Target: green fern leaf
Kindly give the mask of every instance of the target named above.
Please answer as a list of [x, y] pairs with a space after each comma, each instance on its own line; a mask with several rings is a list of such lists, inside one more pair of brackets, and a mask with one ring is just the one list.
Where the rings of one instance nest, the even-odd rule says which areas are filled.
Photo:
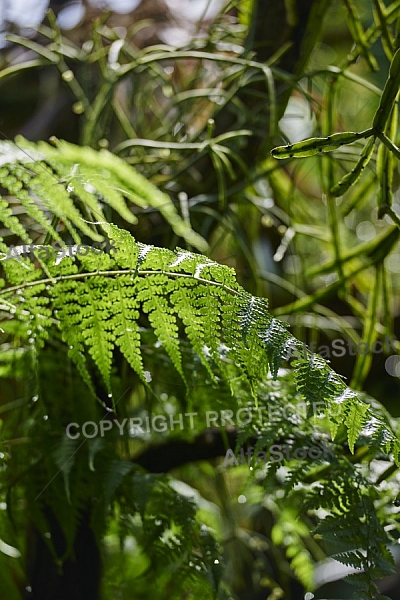
[[[48, 159], [63, 160], [68, 164], [72, 166], [78, 163], [85, 172], [89, 174], [89, 185], [94, 187], [102, 195], [104, 180], [113, 182], [105, 186], [105, 195], [123, 217], [126, 213], [126, 207], [122, 197], [126, 196], [132, 199], [133, 203], [143, 207], [151, 206], [157, 208], [171, 226], [175, 233], [203, 252], [207, 249], [206, 241], [193, 231], [178, 214], [170, 198], [117, 156], [105, 150], [98, 152], [88, 147], [77, 146], [66, 142], [57, 142], [57, 149], [43, 143], [38, 144], [38, 148]], [[25, 147], [26, 142], [18, 138], [18, 142]]]
[[179, 344], [178, 333], [179, 329], [172, 309], [169, 304], [165, 294], [173, 291], [175, 287], [175, 282], [168, 279], [167, 275], [158, 274], [147, 276], [140, 288], [137, 295], [138, 301], [142, 302], [142, 309], [146, 313], [158, 339], [165, 348], [173, 363], [185, 383], [186, 382], [182, 366], [182, 359]]
[[[109, 296], [109, 287], [107, 278], [97, 277], [83, 282], [69, 280], [60, 282], [52, 291], [63, 337], [72, 352], [71, 357], [75, 359], [83, 352], [85, 346], [87, 347], [104, 380], [107, 390], [111, 393], [110, 377], [112, 358], [112, 349], [115, 336], [110, 329], [110, 324], [107, 319], [111, 311], [110, 307], [111, 303]], [[85, 380], [87, 380], [86, 368], [79, 357], [80, 370], [84, 373]]]
[[277, 377], [279, 368], [283, 357], [286, 342], [292, 337], [288, 332], [286, 328], [287, 324], [273, 318], [260, 333], [260, 337], [264, 344], [269, 365], [270, 370], [274, 378]]
[[59, 468], [63, 476], [66, 494], [69, 502], [71, 502], [70, 483], [70, 474], [75, 461], [75, 456], [77, 444], [77, 440], [70, 439], [67, 435], [63, 437], [57, 449], [54, 454], [55, 462]]
[[139, 312], [139, 299], [137, 295], [137, 287], [133, 285], [130, 276], [121, 276], [113, 281], [109, 291], [109, 297], [114, 310], [111, 317], [109, 326], [115, 335], [116, 343], [134, 371], [139, 375], [142, 381], [146, 383], [140, 346], [140, 336], [138, 324]]
[[171, 301], [177, 314], [183, 322], [187, 336], [193, 348], [197, 353], [212, 379], [215, 380], [215, 375], [207, 358], [205, 352], [205, 338], [203, 330], [203, 320], [201, 315], [196, 307], [197, 290], [193, 289], [196, 283], [192, 280], [183, 280], [179, 288], [172, 292], [171, 297]]
[[366, 415], [369, 409], [368, 405], [357, 402], [351, 402], [347, 412], [345, 423], [348, 429], [347, 436], [348, 434], [348, 441], [349, 447], [352, 453], [354, 452], [354, 446], [356, 441], [359, 437], [366, 419]]

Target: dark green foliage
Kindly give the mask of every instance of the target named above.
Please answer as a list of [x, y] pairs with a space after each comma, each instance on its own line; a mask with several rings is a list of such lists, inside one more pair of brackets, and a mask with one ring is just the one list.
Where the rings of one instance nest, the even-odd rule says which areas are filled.
[[[266, 301], [246, 293], [236, 282], [234, 271], [199, 254], [180, 249], [173, 251], [137, 243], [128, 232], [104, 221], [92, 223], [92, 239], [108, 239], [109, 249], [81, 256], [76, 245], [54, 254], [49, 246], [46, 258], [25, 258], [5, 252], [3, 282], [0, 298], [2, 310], [8, 312], [4, 330], [41, 351], [47, 342], [60, 337], [87, 390], [77, 404], [62, 415], [62, 422], [84, 422], [84, 406], [90, 396], [95, 402], [89, 412], [96, 411], [95, 368], [116, 411], [120, 388], [112, 373], [117, 348], [147, 390], [148, 359], [142, 351], [145, 322], [152, 328], [156, 346], [162, 349], [183, 385], [185, 400], [196, 406], [196, 394], [190, 391], [184, 355], [185, 337], [211, 382], [221, 379], [234, 390], [240, 407], [248, 389], [254, 400], [246, 405], [259, 408], [260, 422], [244, 429], [237, 444], [257, 435], [255, 454], [280, 439], [289, 444], [291, 454], [304, 444], [320, 450], [321, 456], [291, 471], [285, 485], [289, 495], [300, 498], [298, 487], [326, 464], [325, 444], [330, 444], [329, 431], [334, 440], [345, 425], [348, 445], [352, 453], [363, 430], [375, 433], [367, 440], [374, 452], [392, 453], [398, 465], [399, 442], [388, 421], [355, 392], [350, 391], [322, 358], [312, 353], [289, 333], [285, 324], [269, 315]], [[126, 534], [131, 530], [148, 557], [150, 567], [162, 579], [166, 565], [180, 576], [175, 582], [176, 590], [198, 590], [197, 582], [208, 581], [204, 599], [220, 590], [220, 558], [211, 534], [195, 523], [195, 505], [171, 489], [167, 480], [137, 472], [132, 462], [119, 459], [107, 441], [100, 438], [87, 440], [86, 450], [78, 452], [82, 443], [71, 439], [60, 431], [49, 436], [54, 439], [50, 455], [31, 456], [32, 463], [42, 463], [28, 489], [39, 496], [34, 518], [43, 536], [46, 531], [46, 506], [65, 508], [56, 512], [67, 542], [62, 556], [53, 551], [55, 559], [62, 562], [71, 552], [80, 517], [87, 508], [88, 497], [97, 497], [91, 522], [99, 541], [104, 534], [109, 506], [119, 499], [121, 513]], [[390, 558], [385, 548], [388, 540], [375, 514], [367, 480], [361, 478], [355, 466], [341, 455], [345, 447], [335, 446], [327, 478], [320, 477], [318, 488], [309, 488], [305, 497], [308, 510], [324, 508], [330, 513], [315, 529], [325, 540], [336, 559], [364, 571], [354, 579], [360, 589], [372, 590], [372, 580], [390, 570]], [[316, 434], [312, 427], [291, 419], [270, 424], [266, 410], [283, 407], [289, 398], [305, 400], [310, 415], [316, 402], [323, 404], [327, 419], [325, 433]], [[310, 560], [297, 533], [287, 551], [296, 574], [307, 583]], [[290, 363], [294, 374], [294, 385], [282, 379], [276, 396], [266, 379], [268, 370], [276, 380], [285, 361]], [[69, 230], [73, 238], [82, 220], [69, 208], [62, 213], [70, 215]], [[265, 481], [266, 490], [276, 477], [280, 462], [272, 462]], [[21, 226], [4, 211], [3, 221], [17, 236]], [[9, 355], [10, 366], [26, 359], [13, 342], [15, 352]], [[62, 414], [51, 394], [49, 412], [54, 422], [55, 411]], [[59, 471], [65, 487], [48, 485]], [[40, 194], [54, 181], [41, 179]], [[3, 184], [9, 185], [7, 165], [3, 165]], [[27, 190], [38, 190], [36, 181], [27, 183]], [[129, 520], [137, 512], [141, 525]], [[60, 203], [66, 207], [70, 201], [67, 194]], [[17, 195], [23, 188], [12, 188]]]
[[[243, 23], [229, 18], [212, 25], [205, 47], [201, 36], [192, 48], [176, 49], [165, 45], [138, 50], [122, 32], [103, 23], [96, 23], [91, 50], [63, 40], [54, 22], [41, 30], [48, 47], [13, 36], [13, 41], [41, 53], [40, 63], [57, 66], [83, 108], [81, 146], [52, 139], [52, 143], [0, 142], [0, 376], [5, 381], [1, 497], [7, 503], [9, 522], [0, 514], [5, 541], [42, 560], [14, 534], [25, 517], [48, 549], [53, 577], [63, 573], [64, 566], [74, 562], [82, 529], [90, 532], [103, 552], [107, 575], [103, 579], [103, 598], [236, 600], [241, 590], [257, 588], [270, 597], [290, 598], [288, 579], [294, 575], [307, 590], [314, 590], [313, 566], [328, 556], [358, 570], [347, 579], [355, 584], [355, 598], [380, 598], [375, 581], [394, 570], [388, 546], [399, 537], [395, 503], [399, 482], [390, 479], [400, 465], [399, 424], [378, 403], [360, 391], [371, 366], [370, 357], [357, 356], [352, 384], [307, 348], [305, 329], [350, 332], [351, 340], [364, 334], [369, 344], [395, 329], [392, 320], [397, 310], [390, 303], [390, 279], [384, 275], [384, 260], [394, 259], [400, 228], [395, 206], [399, 51], [391, 27], [398, 16], [398, 2], [386, 7], [374, 0], [374, 24], [365, 30], [355, 1], [344, 2], [354, 47], [344, 52], [343, 64], [304, 72], [330, 2], [306, 1], [265, 4], [268, 8], [251, 27], [279, 31], [279, 39], [265, 46], [254, 29], [245, 43]], [[371, 48], [379, 36], [390, 69], [376, 112], [361, 126], [341, 122], [340, 106], [335, 106], [335, 87], [351, 80], [351, 93], [360, 84], [376, 96], [380, 89], [352, 73], [351, 64], [360, 56], [373, 71], [378, 64]], [[281, 140], [278, 122], [294, 89], [304, 99], [303, 116], [309, 109], [315, 120], [310, 138], [273, 149], [273, 158], [315, 157], [313, 180], [304, 183], [295, 166], [271, 158], [271, 148]], [[370, 242], [355, 244], [358, 224], [370, 218], [364, 207], [378, 198], [377, 219], [387, 218]], [[164, 430], [153, 426], [139, 434], [129, 425], [118, 431], [116, 423], [132, 419], [176, 421]], [[71, 423], [80, 430], [87, 421], [107, 434], [71, 439], [65, 430]], [[179, 426], [179, 415], [194, 414], [193, 425]], [[239, 411], [253, 415], [248, 424], [238, 420]], [[279, 285], [288, 297], [275, 295]], [[340, 296], [340, 308], [329, 303]], [[173, 64], [173, 76], [163, 64]]]

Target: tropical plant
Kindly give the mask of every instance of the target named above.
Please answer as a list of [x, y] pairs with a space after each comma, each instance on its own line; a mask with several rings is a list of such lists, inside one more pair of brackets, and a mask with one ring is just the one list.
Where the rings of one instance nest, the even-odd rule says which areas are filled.
[[[8, 39], [38, 54], [35, 59], [6, 66], [0, 74], [6, 88], [10, 75], [55, 65], [75, 95], [73, 110], [81, 115], [81, 142], [10, 140], [0, 143], [1, 278], [0, 283], [3, 465], [0, 558], [4, 598], [21, 598], [20, 587], [33, 599], [68, 598], [248, 598], [256, 590], [271, 598], [293, 598], [315, 589], [314, 564], [330, 557], [356, 570], [348, 578], [358, 599], [383, 599], [376, 581], [395, 571], [389, 545], [399, 537], [396, 506], [400, 444], [398, 420], [365, 390], [375, 357], [370, 352], [356, 356], [350, 387], [322, 356], [306, 346], [308, 329], [316, 334], [319, 324], [369, 346], [389, 336], [396, 351], [395, 326], [399, 308], [389, 292], [400, 287], [391, 274], [397, 256], [400, 224], [397, 206], [397, 95], [399, 84], [399, 3], [372, 2], [374, 21], [365, 32], [359, 13], [365, 3], [343, 2], [354, 46], [339, 66], [307, 67], [321, 31], [316, 28], [329, 4], [310, 0], [263, 12], [264, 2], [240, 3], [238, 16], [218, 17], [205, 36], [192, 40], [189, 47], [149, 46], [139, 51], [127, 34], [100, 21], [94, 24], [91, 43], [78, 44], [63, 37], [52, 14], [37, 41], [11, 34]], [[339, 119], [337, 98], [348, 80], [381, 97], [368, 124], [351, 133]], [[312, 108], [317, 137], [280, 146], [291, 101], [297, 98]], [[378, 64], [371, 47], [379, 38], [390, 66], [382, 91], [350, 70], [359, 55], [372, 70]], [[320, 170], [315, 180], [302, 186], [293, 164], [317, 153]], [[356, 231], [369, 217], [378, 237], [352, 247]], [[274, 261], [282, 271], [267, 273], [262, 263], [271, 242], [275, 243]], [[100, 73], [99, 86], [85, 86], [87, 68]], [[277, 39], [268, 20], [285, 23], [284, 39]], [[309, 210], [310, 197], [321, 192], [325, 203]], [[370, 217], [376, 188], [379, 196], [374, 216]], [[237, 255], [224, 266], [224, 255]], [[315, 252], [324, 262], [315, 265]]]

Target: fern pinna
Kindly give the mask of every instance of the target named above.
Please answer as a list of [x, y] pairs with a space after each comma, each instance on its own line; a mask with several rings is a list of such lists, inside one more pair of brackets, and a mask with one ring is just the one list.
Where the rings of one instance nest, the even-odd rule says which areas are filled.
[[[376, 473], [363, 473], [362, 457], [388, 459], [399, 465], [400, 442], [391, 419], [375, 405], [349, 388], [321, 357], [309, 351], [288, 330], [286, 325], [269, 314], [267, 300], [250, 295], [237, 283], [234, 270], [203, 255], [184, 249], [169, 250], [137, 242], [129, 231], [109, 222], [109, 209], [129, 223], [135, 222], [134, 208], [128, 209], [126, 198], [136, 206], [153, 205], [167, 220], [177, 235], [196, 248], [206, 250], [204, 240], [181, 219], [170, 200], [119, 159], [107, 153], [62, 144], [56, 147], [23, 143], [22, 149], [8, 142], [2, 144], [0, 183], [8, 193], [0, 202], [0, 218], [7, 232], [0, 241], [1, 260], [0, 301], [4, 353], [1, 358], [2, 376], [20, 374], [29, 366], [37, 395], [47, 397], [41, 373], [50, 349], [71, 360], [81, 380], [80, 394], [87, 399], [87, 408], [70, 406], [66, 414], [79, 422], [94, 417], [99, 385], [107, 392], [107, 409], [118, 415], [120, 394], [115, 365], [121, 355], [144, 389], [152, 391], [152, 364], [146, 349], [150, 335], [152, 347], [165, 356], [185, 389], [183, 405], [201, 411], [184, 352], [189, 346], [210, 387], [226, 391], [228, 400], [237, 407], [258, 407], [259, 421], [244, 427], [238, 442], [256, 439], [257, 452], [279, 439], [294, 447], [306, 439], [334, 445], [334, 460], [315, 459], [300, 467], [288, 456], [289, 475], [282, 485], [301, 518], [306, 505], [319, 535], [325, 537], [335, 558], [357, 569], [358, 598], [379, 597], [374, 581], [391, 570], [392, 559], [386, 548], [389, 538], [382, 526], [390, 520], [390, 511], [380, 510], [381, 521], [375, 514], [373, 479]], [[205, 542], [194, 521], [194, 511], [189, 501], [172, 498], [170, 508], [182, 501], [190, 526], [186, 532], [177, 512], [154, 525], [150, 508], [147, 515], [143, 506], [154, 503], [154, 511], [162, 511], [156, 486], [146, 487], [146, 476], [126, 457], [127, 451], [106, 450], [106, 441], [93, 439], [87, 444], [86, 466], [75, 456], [77, 445], [64, 436], [52, 436], [52, 462], [62, 471], [67, 498], [78, 508], [73, 519], [62, 513], [60, 517], [68, 542], [59, 560], [64, 560], [73, 549], [73, 534], [80, 514], [86, 510], [89, 496], [101, 498], [93, 514], [93, 525], [99, 538], [103, 534], [108, 508], [118, 496], [121, 514], [140, 513], [144, 546], [153, 540], [152, 559], [156, 566], [165, 546], [156, 541], [165, 536], [172, 560], [195, 564], [210, 584], [210, 593], [228, 594], [220, 582], [216, 545], [201, 560], [197, 557]], [[312, 585], [305, 539], [297, 525], [293, 525], [292, 541], [286, 549], [293, 569], [304, 584]], [[295, 403], [304, 400], [309, 410], [309, 421], [283, 420], [271, 424], [265, 411], [275, 402], [279, 408], [290, 399]], [[47, 485], [53, 472], [50, 466], [32, 486], [54, 511], [60, 502], [59, 489]], [[314, 403], [323, 403], [325, 419], [323, 425], [311, 420]], [[69, 421], [52, 397], [48, 419], [60, 414], [64, 425]], [[279, 465], [268, 464], [265, 489], [276, 479]], [[50, 514], [37, 510], [38, 522], [44, 535]], [[282, 525], [277, 511], [275, 538], [280, 541], [279, 529]], [[318, 525], [318, 509], [326, 509], [326, 518]], [[23, 206], [23, 212], [13, 211], [13, 201]], [[54, 179], [54, 175], [64, 180], [67, 190]], [[71, 484], [72, 473], [80, 483], [74, 488]], [[137, 498], [130, 507], [130, 493]], [[172, 494], [168, 485], [163, 492]]]

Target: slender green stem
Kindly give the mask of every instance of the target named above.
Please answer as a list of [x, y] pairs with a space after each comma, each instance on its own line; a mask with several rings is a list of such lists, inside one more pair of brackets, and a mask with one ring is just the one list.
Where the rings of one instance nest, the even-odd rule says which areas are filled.
[[122, 269], [119, 270], [87, 272], [61, 276], [56, 276], [52, 278], [48, 278], [27, 282], [4, 289], [1, 291], [4, 293], [14, 292], [18, 290], [41, 285], [54, 284], [61, 281], [85, 279], [89, 277], [104, 276], [109, 277], [130, 274], [136, 276], [165, 275], [177, 278], [189, 278], [199, 282], [223, 288], [234, 295], [241, 295], [241, 292], [230, 287], [225, 284], [184, 273], [180, 273], [154, 270], [139, 270], [135, 272], [131, 269]]
[[387, 137], [385, 133], [381, 132], [380, 132], [376, 134], [379, 138], [385, 145], [390, 151], [394, 153], [396, 157], [400, 159], [400, 148], [398, 148], [394, 142]]

